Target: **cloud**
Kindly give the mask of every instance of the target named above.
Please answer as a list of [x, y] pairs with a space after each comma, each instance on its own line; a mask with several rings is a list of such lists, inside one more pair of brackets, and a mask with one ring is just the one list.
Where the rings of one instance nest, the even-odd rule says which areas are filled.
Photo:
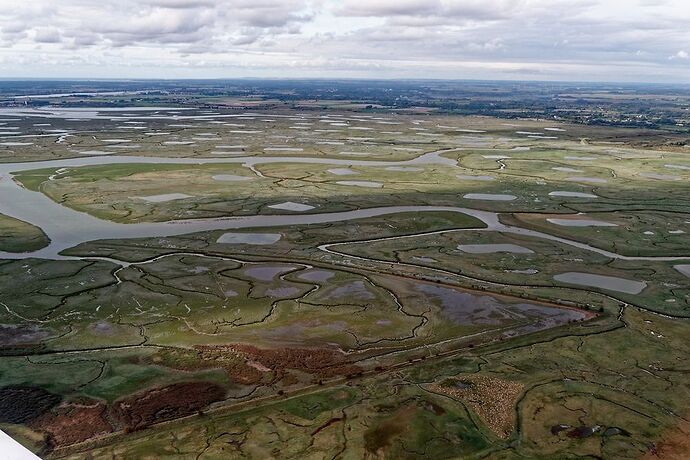
[[687, 52], [683, 50], [681, 50], [668, 58], [672, 60], [675, 59], [681, 59], [686, 60], [690, 58], [690, 54]]
[[34, 31], [34, 41], [38, 43], [61, 43], [61, 36], [59, 30], [53, 27], [42, 27]]
[[0, 0], [0, 51], [5, 75], [44, 76], [60, 71], [73, 73], [77, 67], [67, 67], [67, 63], [79, 62], [78, 75], [86, 77], [105, 71], [131, 76], [277, 76], [466, 77], [470, 78], [525, 77], [572, 79], [657, 79], [661, 77], [683, 81], [690, 79], [689, 68], [680, 64], [690, 59], [686, 51], [690, 38], [690, 3], [684, 0], [629, 0], [624, 4], [605, 0], [98, 0], [34, 0], [27, 2]]

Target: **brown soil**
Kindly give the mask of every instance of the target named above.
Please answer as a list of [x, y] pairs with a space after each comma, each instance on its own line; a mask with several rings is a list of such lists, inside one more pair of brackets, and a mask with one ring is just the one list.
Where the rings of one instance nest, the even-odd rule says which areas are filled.
[[61, 400], [61, 396], [49, 392], [41, 388], [26, 386], [8, 386], [0, 388], [0, 423], [26, 424], [36, 419], [58, 404]]
[[520, 383], [483, 376], [474, 375], [446, 381], [442, 384], [430, 385], [429, 390], [443, 394], [462, 401], [472, 408], [494, 434], [503, 439], [507, 438], [513, 430], [515, 421], [514, 409], [516, 401], [524, 386]]
[[202, 409], [211, 403], [225, 398], [225, 390], [219, 385], [207, 382], [185, 382], [148, 390], [119, 400], [114, 403], [112, 409], [112, 415], [123, 424], [126, 430], [132, 430], [141, 429], [155, 423], [192, 414]]
[[107, 408], [105, 404], [95, 401], [86, 401], [66, 404], [59, 406], [49, 413], [45, 414], [31, 424], [31, 428], [48, 433], [48, 442], [51, 447], [61, 447], [84, 441], [94, 437], [112, 432], [113, 428], [105, 418]]
[[643, 457], [643, 460], [687, 460], [690, 456], [690, 423], [686, 422], [682, 423], [667, 431], [665, 436], [651, 448], [649, 452]]

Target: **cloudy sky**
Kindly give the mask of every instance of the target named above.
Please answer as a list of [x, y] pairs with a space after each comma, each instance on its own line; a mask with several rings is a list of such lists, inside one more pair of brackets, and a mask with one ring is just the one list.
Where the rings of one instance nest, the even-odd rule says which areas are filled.
[[0, 77], [167, 78], [320, 77], [503, 79], [690, 82], [690, 0], [69, 0], [0, 0]]

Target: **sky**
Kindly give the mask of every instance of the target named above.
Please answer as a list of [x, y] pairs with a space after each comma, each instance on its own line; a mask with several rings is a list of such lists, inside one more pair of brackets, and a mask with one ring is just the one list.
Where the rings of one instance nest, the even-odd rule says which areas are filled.
[[0, 78], [227, 78], [250, 77], [291, 78], [396, 78], [495, 79], [690, 83], [690, 0], [67, 0], [0, 0]]

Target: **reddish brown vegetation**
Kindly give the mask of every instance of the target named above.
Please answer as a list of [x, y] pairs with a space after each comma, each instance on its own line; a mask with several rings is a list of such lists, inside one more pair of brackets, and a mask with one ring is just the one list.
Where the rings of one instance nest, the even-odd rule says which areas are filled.
[[85, 401], [80, 403], [75, 402], [59, 406], [49, 413], [43, 415], [32, 424], [32, 428], [48, 433], [50, 447], [61, 447], [84, 441], [94, 437], [112, 432], [113, 428], [105, 418], [107, 408], [105, 404], [95, 401]]
[[197, 412], [211, 403], [225, 398], [225, 390], [219, 385], [207, 382], [185, 382], [148, 390], [119, 400], [114, 403], [112, 409], [113, 415], [124, 425], [126, 430], [134, 430], [144, 428], [155, 423], [188, 415]]
[[669, 429], [664, 433], [664, 437], [652, 447], [648, 453], [643, 458], [643, 460], [684, 460], [688, 459], [688, 452], [690, 452], [690, 437], [687, 435], [690, 430], [690, 423], [686, 422], [681, 422], [680, 424]]
[[311, 374], [318, 378], [325, 378], [356, 375], [362, 370], [358, 367], [348, 363], [345, 355], [334, 349], [288, 348], [261, 349], [254, 346], [241, 344], [231, 344], [229, 345], [198, 345], [193, 350], [185, 349], [163, 349], [148, 360], [152, 363], [182, 370], [191, 370], [215, 368], [223, 368], [233, 381], [241, 384], [250, 385], [281, 380], [287, 385], [298, 383], [295, 377], [285, 372], [288, 368]]
[[261, 349], [251, 345], [241, 344], [222, 346], [207, 346], [198, 348], [205, 349], [211, 349], [228, 353], [233, 353], [242, 357], [249, 367], [256, 370], [273, 371], [279, 379], [283, 376], [286, 369], [293, 369], [298, 370], [326, 378], [341, 375], [348, 375], [355, 374], [361, 371], [359, 367], [348, 363], [345, 355], [334, 349], [290, 348]]

